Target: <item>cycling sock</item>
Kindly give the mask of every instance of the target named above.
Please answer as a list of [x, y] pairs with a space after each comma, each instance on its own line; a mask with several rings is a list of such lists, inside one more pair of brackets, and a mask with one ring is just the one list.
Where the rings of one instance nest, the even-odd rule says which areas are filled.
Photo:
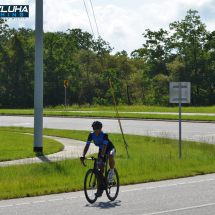
[[114, 169], [110, 169], [110, 172], [114, 172]]

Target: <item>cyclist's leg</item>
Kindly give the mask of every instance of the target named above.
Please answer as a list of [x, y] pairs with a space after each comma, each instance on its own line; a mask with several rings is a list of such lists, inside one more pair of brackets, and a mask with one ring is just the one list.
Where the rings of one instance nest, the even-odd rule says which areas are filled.
[[[98, 165], [98, 168], [102, 171], [100, 172], [104, 173], [104, 166], [102, 165]], [[101, 156], [102, 149], [99, 149], [98, 158]], [[104, 162], [105, 162], [105, 161], [104, 160]]]
[[[103, 189], [99, 188], [101, 187], [101, 183], [99, 179], [97, 183], [98, 183], [98, 193], [95, 194], [99, 197], [101, 197], [103, 193]], [[98, 165], [98, 170], [99, 168], [101, 172], [104, 173], [104, 166], [102, 165]], [[99, 158], [100, 158], [102, 150], [100, 149], [99, 148], [98, 157]]]
[[116, 150], [114, 147], [111, 151], [110, 150], [108, 154], [109, 162], [110, 169], [114, 169], [115, 163], [114, 158], [115, 152], [116, 154]]

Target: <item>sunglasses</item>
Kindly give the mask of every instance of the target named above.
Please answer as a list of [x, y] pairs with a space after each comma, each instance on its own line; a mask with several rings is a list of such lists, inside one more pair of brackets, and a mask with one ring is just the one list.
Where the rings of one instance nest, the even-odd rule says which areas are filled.
[[95, 127], [94, 126], [93, 130], [99, 130], [101, 128]]

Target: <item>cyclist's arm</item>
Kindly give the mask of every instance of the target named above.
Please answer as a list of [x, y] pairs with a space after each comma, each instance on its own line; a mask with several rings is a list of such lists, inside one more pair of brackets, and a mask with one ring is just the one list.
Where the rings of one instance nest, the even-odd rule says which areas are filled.
[[105, 154], [107, 145], [103, 144], [102, 153], [101, 151], [101, 156], [104, 156]]
[[[101, 157], [103, 157], [104, 158], [107, 146], [108, 142], [106, 139], [107, 138], [104, 138], [102, 152], [101, 153]], [[102, 159], [100, 159], [100, 162], [102, 162]]]
[[88, 150], [90, 145], [86, 145], [83, 151], [83, 157], [80, 158], [81, 162], [84, 162], [84, 158]]
[[104, 158], [106, 150], [107, 145], [103, 144], [103, 146], [100, 159], [98, 160], [101, 162], [103, 162], [102, 156]]
[[88, 150], [90, 145], [86, 145], [83, 152], [83, 158], [85, 156]]
[[85, 160], [83, 159], [85, 156], [90, 146], [91, 140], [92, 140], [92, 136], [91, 133], [88, 137], [88, 139], [86, 143], [85, 147], [83, 151], [83, 158], [82, 157], [81, 162], [82, 162]]

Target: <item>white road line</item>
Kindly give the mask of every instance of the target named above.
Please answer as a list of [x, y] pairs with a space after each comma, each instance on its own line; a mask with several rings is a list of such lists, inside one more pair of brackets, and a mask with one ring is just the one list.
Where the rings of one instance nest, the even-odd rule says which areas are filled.
[[5, 206], [0, 206], [0, 208], [8, 207], [12, 207], [14, 205], [3, 205]]
[[38, 201], [34, 202], [31, 203], [35, 204], [40, 203], [45, 203], [45, 201]]
[[165, 185], [156, 186], [159, 188], [162, 187], [166, 187], [166, 185]]
[[192, 181], [183, 183], [173, 184], [166, 185], [162, 185], [151, 187], [147, 187], [138, 189], [126, 190], [121, 191], [122, 193], [127, 192], [138, 191], [146, 189], [146, 190], [148, 189], [152, 189], [159, 188], [168, 187], [182, 185], [190, 184], [194, 183], [198, 183], [202, 182], [215, 180], [215, 179], [205, 179], [207, 180]]
[[61, 199], [57, 199], [49, 200], [47, 201], [62, 201], [63, 199], [62, 197]]
[[125, 192], [129, 192], [143, 190], [141, 189], [134, 189], [130, 190], [127, 190], [121, 191], [122, 193]]
[[28, 203], [24, 203], [16, 204], [18, 206], [31, 204], [29, 201]]
[[197, 183], [199, 181], [189, 181], [191, 182], [186, 182], [189, 183]]
[[215, 205], [215, 203], [211, 203], [209, 204], [199, 205], [195, 206], [182, 208], [170, 210], [163, 211], [150, 213], [144, 214], [142, 215], [153, 215], [167, 213], [175, 212], [180, 211], [193, 209], [198, 208], [204, 207], [211, 206]]
[[157, 187], [155, 187], [147, 187], [144, 189], [153, 189]]
[[215, 179], [205, 179], [205, 181], [208, 181], [215, 180]]
[[69, 197], [64, 199], [69, 200], [77, 198], [79, 197], [77, 197]]
[[179, 184], [169, 184], [171, 185], [166, 185], [169, 186], [177, 186]]

